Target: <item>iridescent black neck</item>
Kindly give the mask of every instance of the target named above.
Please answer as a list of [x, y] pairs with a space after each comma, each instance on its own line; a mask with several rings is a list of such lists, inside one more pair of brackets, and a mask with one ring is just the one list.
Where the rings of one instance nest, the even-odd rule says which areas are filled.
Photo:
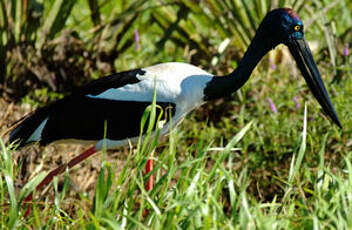
[[210, 100], [220, 98], [231, 94], [235, 92], [245, 84], [249, 78], [252, 72], [264, 55], [270, 51], [273, 47], [267, 39], [265, 35], [261, 33], [257, 33], [253, 39], [250, 45], [245, 53], [238, 66], [231, 74], [221, 77], [216, 76], [209, 82], [204, 90], [204, 100]]

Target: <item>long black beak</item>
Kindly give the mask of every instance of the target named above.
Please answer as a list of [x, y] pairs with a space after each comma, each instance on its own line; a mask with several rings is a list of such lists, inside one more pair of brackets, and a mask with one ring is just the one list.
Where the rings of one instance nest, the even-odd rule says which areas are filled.
[[332, 120], [335, 124], [342, 128], [342, 126], [337, 114], [327, 92], [315, 62], [312, 55], [311, 51], [307, 43], [303, 38], [299, 40], [294, 40], [288, 44], [287, 44], [291, 53], [295, 59], [299, 68], [305, 79], [308, 85], [314, 96], [322, 107], [324, 111]]

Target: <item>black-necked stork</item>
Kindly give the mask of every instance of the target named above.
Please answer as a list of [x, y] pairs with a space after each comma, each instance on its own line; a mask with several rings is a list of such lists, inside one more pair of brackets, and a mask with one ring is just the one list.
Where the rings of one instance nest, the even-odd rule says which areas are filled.
[[[39, 186], [40, 187], [50, 182], [54, 176], [63, 171], [66, 166], [71, 167], [102, 148], [104, 133], [104, 123], [107, 122], [106, 139], [106, 147], [110, 149], [125, 145], [129, 140], [134, 141], [139, 137], [141, 117], [146, 108], [152, 101], [154, 89], [156, 90], [156, 103], [164, 109], [171, 108], [172, 120], [173, 124], [179, 124], [186, 114], [208, 101], [230, 95], [242, 87], [249, 78], [253, 70], [264, 55], [281, 43], [288, 47], [309, 87], [327, 115], [341, 128], [341, 124], [330, 99], [305, 38], [302, 21], [292, 9], [286, 8], [271, 10], [262, 21], [251, 43], [237, 67], [233, 72], [225, 76], [215, 76], [193, 65], [182, 63], [165, 63], [115, 74], [94, 81], [73, 94], [37, 110], [31, 115], [24, 119], [10, 134], [10, 142], [19, 141], [19, 148], [34, 142], [38, 142], [43, 145], [62, 140], [80, 140], [94, 142], [94, 146], [64, 166], [52, 171]], [[169, 126], [167, 122], [161, 129], [161, 134], [167, 133]], [[151, 161], [146, 164], [150, 171], [152, 167]]]

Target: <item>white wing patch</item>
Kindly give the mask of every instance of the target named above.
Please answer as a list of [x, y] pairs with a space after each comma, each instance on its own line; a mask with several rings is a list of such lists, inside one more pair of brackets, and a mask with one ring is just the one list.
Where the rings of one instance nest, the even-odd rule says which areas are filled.
[[155, 79], [146, 79], [134, 84], [128, 84], [122, 87], [118, 88], [111, 88], [105, 91], [98, 95], [94, 95], [88, 94], [87, 96], [91, 98], [96, 98], [112, 100], [129, 101], [138, 101], [145, 102], [152, 101], [153, 96], [154, 86], [156, 86], [157, 101], [162, 102], [174, 102], [174, 98], [176, 97], [180, 90], [177, 91], [174, 87], [174, 93], [168, 86], [165, 81]]
[[45, 126], [49, 117], [47, 117], [37, 128], [27, 140], [26, 143], [35, 142], [40, 140], [44, 126]]
[[174, 63], [165, 63], [152, 66], [142, 69], [146, 72], [142, 75], [135, 76], [141, 81], [133, 84], [128, 84], [119, 88], [111, 88], [97, 95], [88, 94], [87, 96], [91, 98], [96, 98], [112, 100], [135, 101], [147, 102], [152, 101], [154, 88], [156, 87], [157, 102], [170, 102], [175, 103], [177, 108], [180, 105], [192, 108], [196, 105], [200, 105], [202, 103], [203, 95], [203, 90], [207, 82], [211, 80], [213, 76], [199, 68], [189, 64], [173, 62]]

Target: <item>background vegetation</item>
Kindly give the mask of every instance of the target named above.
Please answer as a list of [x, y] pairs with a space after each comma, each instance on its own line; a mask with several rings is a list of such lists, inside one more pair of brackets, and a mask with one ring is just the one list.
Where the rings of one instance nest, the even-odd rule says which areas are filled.
[[[8, 125], [30, 110], [64, 96], [84, 83], [110, 73], [170, 61], [180, 61], [194, 64], [214, 74], [227, 73], [235, 68], [261, 20], [270, 9], [283, 6], [294, 8], [305, 23], [306, 36], [340, 117], [344, 128], [339, 130], [321, 112], [285, 47], [281, 46], [270, 53], [260, 64], [247, 84], [231, 97], [207, 104], [190, 115], [178, 129], [160, 143], [152, 142], [148, 149], [131, 150], [126, 148], [116, 152], [105, 152], [67, 173], [65, 177], [57, 179], [48, 189], [37, 194], [33, 212], [25, 219], [21, 201], [41, 179], [43, 169], [48, 170], [65, 161], [80, 150], [75, 147], [50, 146], [45, 149], [34, 147], [19, 152], [2, 145], [0, 165], [0, 228], [72, 228], [76, 229], [113, 228], [180, 228], [277, 229], [298, 228], [318, 229], [327, 228], [350, 229], [352, 225], [352, 104], [351, 55], [348, 48], [352, 45], [352, 3], [348, 0], [275, 0], [202, 0], [159, 0], [155, 1], [139, 0], [112, 1], [108, 0], [0, 0], [0, 134], [5, 141]], [[144, 179], [142, 171], [147, 155], [155, 150], [157, 183], [153, 191], [148, 194], [143, 188]], [[144, 208], [149, 208], [149, 216], [143, 217]], [[307, 104], [308, 111], [304, 117], [304, 104]], [[81, 175], [92, 175], [92, 181]], [[308, 124], [304, 129], [304, 118]]]

